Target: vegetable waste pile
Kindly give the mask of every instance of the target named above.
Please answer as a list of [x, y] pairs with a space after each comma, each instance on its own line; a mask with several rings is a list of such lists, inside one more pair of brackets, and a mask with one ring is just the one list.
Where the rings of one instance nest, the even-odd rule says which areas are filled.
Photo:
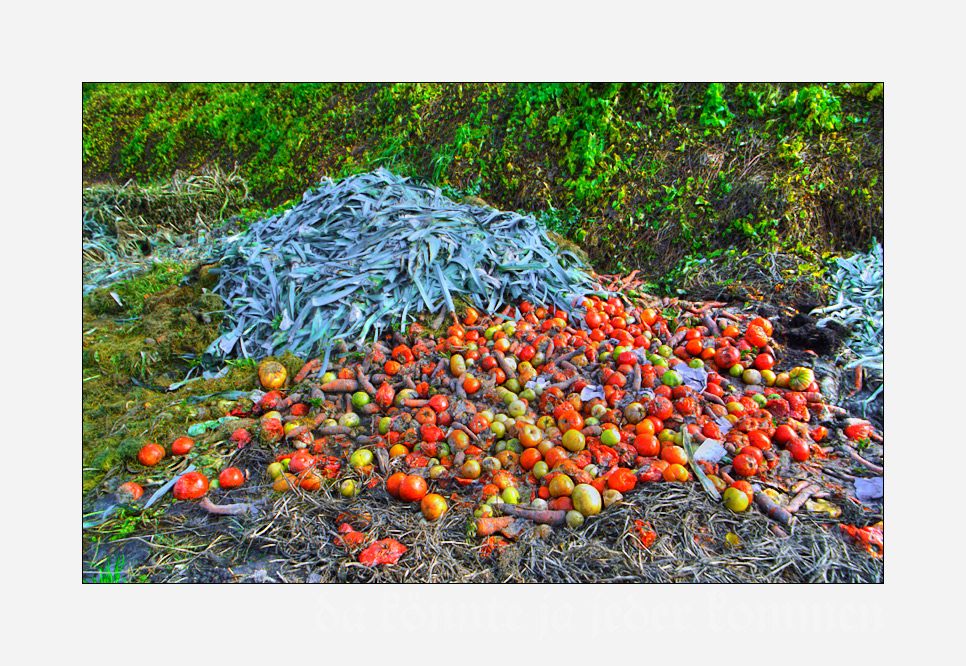
[[[449, 227], [457, 214], [470, 215], [491, 255], [466, 253], [466, 246], [448, 242], [446, 228], [425, 233], [410, 209], [427, 204], [401, 199], [393, 205], [405, 214], [363, 221], [359, 234], [326, 246], [298, 210], [256, 226], [251, 236], [222, 263], [221, 289], [249, 304], [217, 347], [223, 354], [299, 348], [301, 359], [269, 357], [258, 364], [257, 387], [213, 397], [224, 417], [189, 424], [177, 439], [146, 443], [111, 501], [85, 523], [86, 530], [98, 530], [118, 516], [139, 516], [203, 535], [204, 553], [221, 564], [222, 580], [472, 582], [879, 582], [883, 576], [882, 432], [826, 399], [807, 353], [775, 342], [785, 314], [766, 315], [751, 305], [630, 297], [621, 291], [605, 293], [592, 274], [561, 265], [538, 226], [529, 227], [527, 218], [480, 209], [459, 211], [423, 190], [435, 207], [421, 222]], [[398, 193], [401, 182], [385, 172], [335, 186], [351, 189], [359, 210], [310, 192], [303, 203], [327, 210], [328, 224], [342, 224], [337, 211], [356, 216], [383, 194], [359, 194], [376, 185]], [[370, 270], [332, 264], [324, 289], [292, 262], [306, 262], [312, 253], [334, 263], [336, 254], [366, 257]], [[203, 580], [193, 562], [152, 580]], [[397, 328], [398, 307], [446, 318], [434, 327], [416, 316]], [[250, 560], [260, 554], [276, 564], [252, 574]], [[487, 231], [506, 230], [506, 245], [488, 239]], [[511, 251], [513, 236], [522, 230], [531, 240]], [[515, 278], [481, 266], [481, 255]], [[285, 325], [271, 326], [277, 307]], [[147, 497], [147, 480], [160, 487]]]

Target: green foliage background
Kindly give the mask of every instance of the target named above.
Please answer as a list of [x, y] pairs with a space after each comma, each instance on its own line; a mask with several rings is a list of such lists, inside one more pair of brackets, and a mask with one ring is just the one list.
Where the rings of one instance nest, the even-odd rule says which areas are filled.
[[248, 181], [254, 201], [250, 214], [296, 202], [321, 176], [336, 178], [381, 166], [435, 183], [451, 196], [478, 195], [495, 207], [537, 213], [557, 232], [582, 245], [600, 272], [639, 270], [659, 281], [698, 258], [720, 256], [723, 252], [794, 253], [811, 260], [822, 254], [866, 250], [874, 239], [883, 240], [883, 87], [881, 83], [701, 83], [361, 84], [305, 83], [265, 84], [91, 83], [83, 86], [83, 172], [85, 183], [167, 180], [176, 170], [195, 171], [209, 164], [234, 169]]

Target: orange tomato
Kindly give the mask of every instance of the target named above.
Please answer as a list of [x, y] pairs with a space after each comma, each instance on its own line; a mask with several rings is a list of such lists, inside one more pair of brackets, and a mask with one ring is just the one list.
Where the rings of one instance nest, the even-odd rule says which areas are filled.
[[619, 492], [624, 493], [633, 489], [636, 485], [637, 479], [633, 471], [627, 468], [618, 468], [618, 469], [608, 477], [607, 482], [608, 487]]
[[660, 458], [671, 464], [676, 464], [683, 465], [687, 464], [687, 455], [683, 447], [672, 444], [663, 447], [660, 454]]
[[426, 495], [428, 490], [426, 481], [422, 477], [415, 475], [407, 475], [401, 482], [398, 489], [400, 499], [409, 502], [416, 502], [421, 500]]
[[686, 468], [682, 465], [677, 463], [671, 463], [663, 472], [663, 478], [669, 482], [685, 482], [690, 479], [690, 475]]
[[520, 458], [519, 460], [521, 465], [524, 469], [529, 471], [539, 461], [543, 459], [543, 457], [538, 448], [527, 448], [520, 454]]
[[432, 521], [436, 520], [445, 513], [448, 508], [446, 501], [443, 497], [435, 493], [431, 493], [424, 495], [420, 501], [421, 514], [428, 520]]
[[659, 440], [652, 434], [642, 434], [636, 436], [634, 440], [633, 445], [638, 454], [645, 457], [650, 457], [659, 455], [661, 451], [661, 446]]
[[479, 318], [479, 313], [476, 309], [472, 307], [468, 307], [464, 313], [463, 324], [466, 326], [472, 326], [476, 323]]
[[750, 322], [751, 325], [759, 326], [763, 329], [765, 334], [770, 337], [773, 333], [773, 327], [771, 323], [768, 319], [761, 317], [757, 317]]

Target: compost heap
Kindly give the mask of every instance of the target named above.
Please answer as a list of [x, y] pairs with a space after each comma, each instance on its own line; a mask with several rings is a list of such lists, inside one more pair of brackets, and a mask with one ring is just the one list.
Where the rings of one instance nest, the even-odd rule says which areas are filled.
[[[147, 444], [139, 457], [143, 477], [170, 479], [144, 503], [137, 483], [122, 485], [117, 502], [145, 508], [173, 489], [177, 504], [191, 504], [212, 520], [267, 520], [285, 533], [273, 543], [296, 554], [302, 564], [349, 560], [369, 568], [406, 564], [408, 551], [432, 543], [473, 544], [479, 558], [498, 557], [510, 544], [572, 532], [602, 534], [650, 553], [682, 519], [665, 511], [702, 515], [718, 549], [741, 547], [735, 533], [716, 535], [726, 516], [766, 522], [774, 538], [789, 540], [800, 524], [874, 560], [883, 557], [882, 433], [825, 398], [810, 355], [776, 343], [772, 322], [753, 307], [672, 299], [639, 300], [600, 292], [590, 275], [559, 260], [543, 231], [530, 218], [455, 204], [382, 171], [324, 185], [287, 214], [260, 222], [224, 256], [219, 291], [232, 302], [234, 327], [215, 346], [218, 354], [299, 350], [302, 360], [291, 370], [271, 358], [259, 364], [259, 386], [244, 394], [218, 395], [225, 417], [191, 424], [176, 441]], [[447, 326], [428, 328], [406, 318], [415, 311], [448, 312]], [[654, 570], [632, 567], [624, 579], [653, 580]], [[832, 580], [854, 580], [855, 567], [848, 566]], [[332, 341], [361, 343], [356, 353]], [[822, 540], [822, 563], [833, 555]], [[629, 567], [625, 550], [614, 566]]]
[[493, 312], [498, 306], [527, 298], [569, 309], [574, 297], [601, 291], [575, 254], [557, 247], [534, 217], [457, 203], [441, 195], [440, 190], [418, 185], [384, 170], [352, 176], [336, 182], [324, 178], [317, 190], [306, 192], [301, 203], [286, 212], [254, 223], [219, 259], [220, 279], [214, 290], [229, 304], [227, 331], [207, 349], [208, 360], [233, 356], [260, 357], [287, 350], [304, 357], [324, 353], [322, 364], [326, 368], [332, 347], [341, 343], [352, 347], [376, 339], [392, 325], [402, 330], [418, 311], [455, 313], [455, 299], [460, 298], [479, 309]]

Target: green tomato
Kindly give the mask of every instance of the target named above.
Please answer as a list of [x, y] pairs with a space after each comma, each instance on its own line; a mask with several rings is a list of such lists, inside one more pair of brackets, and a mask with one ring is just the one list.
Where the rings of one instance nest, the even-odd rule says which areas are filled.
[[535, 401], [537, 397], [533, 389], [528, 388], [523, 390], [520, 394], [520, 399], [526, 400], [531, 403]]
[[491, 504], [483, 504], [473, 511], [476, 518], [492, 517], [494, 513], [494, 510]]
[[617, 357], [622, 353], [627, 350], [627, 348], [621, 345], [619, 345], [614, 348], [613, 353], [613, 357]]
[[[574, 429], [570, 429], [563, 434], [562, 439], [562, 444], [568, 451], [575, 452], [583, 450], [586, 445], [586, 438], [580, 430]], [[603, 443], [603, 436], [601, 440]]]
[[668, 360], [662, 357], [659, 357], [658, 359], [653, 362], [653, 365], [667, 368], [669, 365]]
[[520, 393], [523, 387], [521, 385], [518, 379], [514, 378], [505, 381], [504, 386], [510, 391], [516, 394]]
[[285, 466], [280, 462], [273, 462], [268, 466], [267, 471], [270, 477], [273, 481], [280, 477], [285, 471]]
[[672, 370], [667, 370], [662, 377], [662, 383], [669, 387], [674, 388], [682, 385], [683, 380], [680, 374], [676, 371]]
[[518, 504], [520, 501], [520, 492], [515, 488], [510, 486], [502, 491], [501, 496], [504, 502], [510, 504]]
[[487, 328], [484, 333], [484, 337], [488, 340], [492, 340], [495, 334], [500, 328], [496, 326], [492, 326]]
[[736, 378], [741, 377], [745, 370], [745, 368], [741, 364], [737, 363], [727, 370], [731, 376]]
[[667, 345], [660, 345], [657, 351], [658, 355], [665, 358], [670, 358], [673, 353], [673, 351], [671, 347]]
[[440, 457], [447, 456], [451, 454], [451, 450], [449, 444], [446, 442], [438, 442], [437, 447], [437, 451]]
[[766, 397], [762, 394], [758, 393], [752, 396], [752, 400], [761, 407], [763, 407], [766, 405], [767, 401]]
[[746, 494], [738, 488], [729, 487], [724, 490], [723, 497], [725, 506], [732, 511], [737, 512], [744, 512], [748, 507], [750, 503]]
[[595, 417], [591, 416], [584, 420], [585, 425], [588, 426], [595, 425], [599, 425], [600, 423], [599, 419]]
[[513, 417], [520, 417], [524, 415], [527, 411], [527, 407], [525, 403], [518, 399], [509, 403], [508, 408], [508, 413]]
[[383, 417], [379, 423], [379, 433], [382, 435], [386, 435], [389, 431], [392, 421], [391, 417]]
[[491, 431], [496, 438], [501, 438], [505, 435], [506, 429], [505, 424], [497, 420], [494, 420], [490, 425]]
[[583, 524], [584, 520], [584, 515], [580, 512], [576, 510], [569, 510], [566, 515], [566, 523], [570, 528], [575, 529], [579, 527]]
[[347, 427], [353, 428], [359, 425], [360, 421], [358, 414], [354, 413], [346, 413], [339, 417], [338, 424]]
[[517, 438], [513, 438], [509, 440], [508, 439], [506, 449], [507, 449], [515, 453], [521, 453], [522, 448], [518, 439]]
[[336, 379], [337, 379], [337, 375], [333, 372], [329, 371], [324, 373], [321, 379], [321, 383], [327, 383]]
[[507, 390], [503, 397], [504, 404], [509, 405], [514, 401], [519, 400], [517, 394]]
[[351, 454], [349, 462], [351, 466], [358, 468], [371, 464], [373, 460], [373, 452], [367, 449], [359, 449]]
[[354, 481], [350, 479], [345, 479], [340, 485], [339, 491], [341, 496], [348, 498], [350, 498], [357, 494], [356, 485]]
[[363, 391], [356, 391], [352, 396], [351, 400], [353, 407], [360, 408], [370, 403], [370, 398], [369, 394]]
[[600, 442], [605, 445], [611, 447], [619, 443], [621, 438], [619, 432], [616, 428], [611, 428], [609, 427], [604, 429], [600, 437]]
[[704, 362], [700, 359], [696, 358], [692, 359], [688, 362], [688, 367], [695, 369], [704, 367]]
[[540, 479], [544, 476], [550, 471], [548, 465], [545, 461], [541, 460], [536, 462], [531, 469], [531, 471], [536, 479]]

